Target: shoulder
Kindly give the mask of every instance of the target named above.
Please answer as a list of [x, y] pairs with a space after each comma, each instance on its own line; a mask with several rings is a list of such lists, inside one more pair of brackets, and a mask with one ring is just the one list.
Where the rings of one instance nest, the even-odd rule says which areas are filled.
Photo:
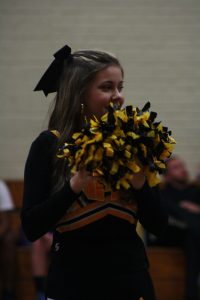
[[4, 181], [0, 180], [0, 211], [3, 211], [13, 209], [14, 206], [13, 203], [9, 190], [7, 186]]
[[41, 132], [35, 139], [32, 144], [39, 145], [43, 145], [47, 144], [48, 146], [55, 143], [57, 141], [57, 137], [56, 136], [52, 131], [46, 130], [42, 132]]
[[196, 189], [198, 189], [199, 191], [200, 187], [200, 181], [194, 181], [190, 184], [191, 188]]
[[0, 180], [0, 191], [5, 191], [3, 190], [7, 189], [7, 187], [4, 181], [2, 180]]
[[47, 162], [51, 158], [53, 154], [56, 150], [57, 142], [57, 137], [51, 131], [47, 130], [45, 130], [38, 135], [32, 143], [29, 152], [28, 157], [28, 161], [38, 161], [42, 160]]
[[2, 194], [3, 195], [10, 193], [9, 192], [9, 190], [6, 184], [3, 180], [0, 180], [0, 198]]
[[51, 131], [47, 130], [46, 130], [42, 132], [35, 138], [36, 139], [32, 142], [31, 146], [31, 150], [45, 151], [49, 151], [48, 152], [52, 150], [56, 144], [57, 141], [57, 137]]

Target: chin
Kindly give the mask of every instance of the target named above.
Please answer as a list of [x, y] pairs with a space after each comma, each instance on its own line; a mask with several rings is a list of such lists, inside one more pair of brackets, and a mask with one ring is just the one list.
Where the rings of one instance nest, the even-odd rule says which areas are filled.
[[108, 110], [107, 109], [103, 109], [102, 112], [97, 113], [99, 114], [94, 115], [99, 119], [105, 114], [106, 114]]
[[101, 112], [97, 112], [93, 113], [88, 116], [90, 118], [94, 116], [99, 120], [100, 120], [102, 116], [108, 112], [108, 110], [105, 106], [105, 108], [103, 108]]

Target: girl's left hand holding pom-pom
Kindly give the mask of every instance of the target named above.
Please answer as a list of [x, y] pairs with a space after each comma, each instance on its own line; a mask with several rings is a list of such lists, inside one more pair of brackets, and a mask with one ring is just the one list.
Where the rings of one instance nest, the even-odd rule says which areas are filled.
[[139, 160], [139, 159], [136, 158], [136, 162], [139, 167], [140, 167], [140, 171], [136, 173], [134, 173], [132, 179], [130, 181], [131, 184], [134, 189], [138, 190], [142, 188], [146, 180], [145, 172], [145, 168]]
[[130, 181], [131, 184], [134, 189], [138, 190], [142, 188], [145, 183], [146, 180], [144, 168], [143, 166], [140, 171], [138, 173], [134, 174], [133, 173], [133, 177]]
[[73, 175], [70, 180], [70, 184], [71, 188], [74, 192], [78, 194], [84, 189], [87, 184], [91, 179], [92, 177], [91, 172], [86, 171], [86, 169], [82, 168]]

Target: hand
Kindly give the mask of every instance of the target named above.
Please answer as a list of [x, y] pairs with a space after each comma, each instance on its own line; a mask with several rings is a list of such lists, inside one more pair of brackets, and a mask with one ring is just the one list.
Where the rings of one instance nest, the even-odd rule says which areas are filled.
[[134, 173], [133, 176], [133, 177], [130, 181], [130, 182], [133, 187], [133, 188], [138, 190], [142, 188], [146, 180], [145, 171], [145, 167], [144, 167], [139, 159], [139, 157], [138, 159], [136, 156], [135, 161], [140, 168], [140, 171], [138, 173]]
[[5, 211], [3, 212], [4, 211], [0, 212], [0, 238], [6, 235], [8, 231], [10, 226], [10, 222], [8, 212]]
[[88, 182], [92, 178], [92, 174], [84, 169], [81, 169], [72, 176], [70, 180], [70, 185], [73, 191], [78, 194], [82, 191]]
[[183, 208], [192, 213], [200, 214], [200, 205], [194, 203], [186, 200], [185, 200], [180, 203], [180, 207]]
[[133, 174], [133, 178], [130, 181], [130, 182], [134, 189], [138, 189], [137, 190], [142, 188], [146, 180], [144, 168], [142, 167], [140, 171], [137, 173]]

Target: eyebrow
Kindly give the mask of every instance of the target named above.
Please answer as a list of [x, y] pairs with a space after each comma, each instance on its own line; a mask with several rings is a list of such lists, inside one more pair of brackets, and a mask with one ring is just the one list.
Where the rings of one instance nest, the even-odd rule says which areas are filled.
[[[110, 80], [106, 80], [104, 81], [100, 84], [111, 83], [112, 84], [114, 82]], [[124, 83], [124, 81], [120, 81], [119, 83]]]

